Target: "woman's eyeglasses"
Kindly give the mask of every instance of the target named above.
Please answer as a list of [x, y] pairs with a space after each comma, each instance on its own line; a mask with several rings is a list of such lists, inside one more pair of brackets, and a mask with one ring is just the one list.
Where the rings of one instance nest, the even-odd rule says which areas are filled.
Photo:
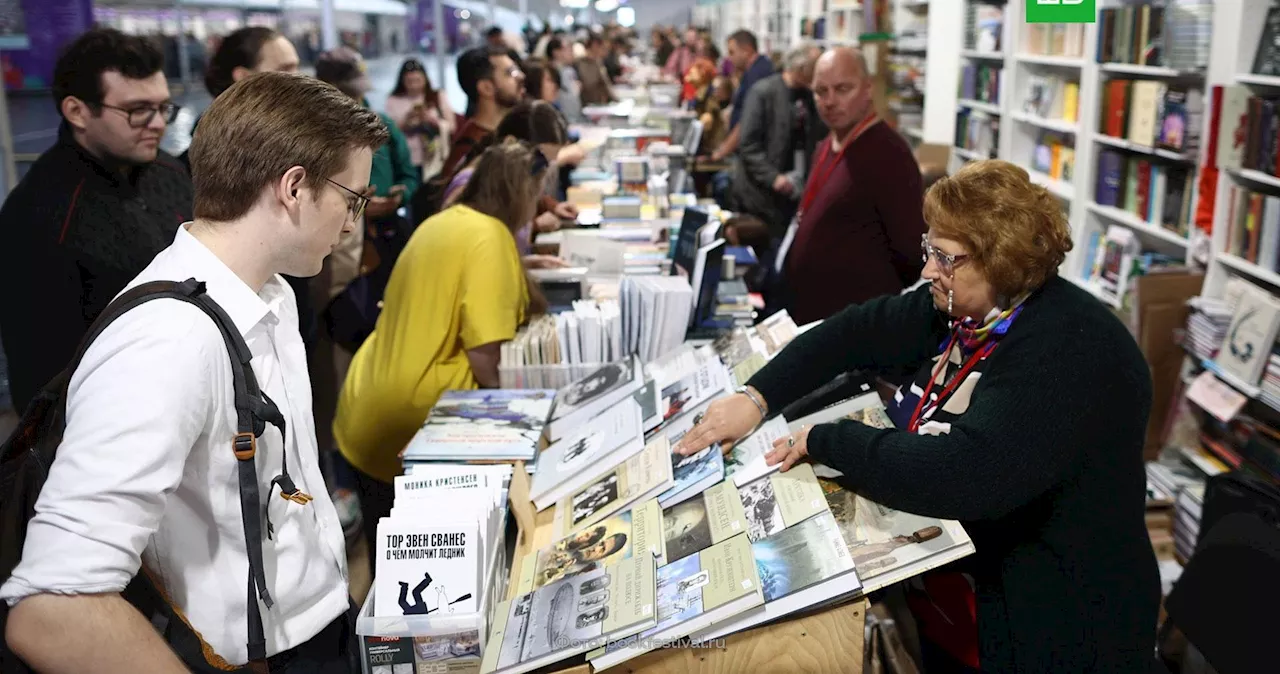
[[950, 255], [933, 246], [929, 243], [927, 233], [921, 239], [922, 257], [925, 264], [927, 264], [931, 256], [942, 272], [948, 276], [954, 275], [954, 270], [957, 264], [972, 257], [968, 254]]
[[359, 222], [365, 211], [369, 201], [369, 197], [364, 194], [355, 191], [331, 179], [325, 178], [329, 183], [352, 195], [348, 202], [348, 211], [352, 218], [352, 222]]
[[129, 125], [136, 129], [146, 128], [158, 113], [166, 124], [171, 123], [175, 120], [180, 106], [171, 102], [167, 102], [157, 105], [144, 105], [125, 108], [97, 102], [98, 107], [109, 109], [125, 114]]

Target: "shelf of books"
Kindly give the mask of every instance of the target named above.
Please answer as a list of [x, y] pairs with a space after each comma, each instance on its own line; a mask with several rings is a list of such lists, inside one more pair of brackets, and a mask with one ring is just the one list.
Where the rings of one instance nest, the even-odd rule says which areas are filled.
[[904, 135], [910, 144], [914, 145], [924, 140], [927, 61], [929, 43], [930, 5], [926, 2], [912, 2], [905, 0], [894, 0], [895, 5], [892, 15], [892, 30], [894, 40], [889, 49], [888, 58], [889, 75], [888, 80], [890, 105], [898, 131]]
[[[1275, 122], [1280, 103], [1280, 8], [1271, 2], [1218, 1], [1208, 8], [1170, 3], [1163, 8], [1163, 27], [1168, 47], [1157, 67], [1173, 72], [1113, 70], [1114, 80], [1157, 81], [1163, 84], [1159, 100], [1180, 115], [1184, 105], [1190, 116], [1162, 119], [1155, 144], [1137, 141], [1144, 149], [1163, 147], [1159, 136], [1185, 122], [1188, 146], [1147, 155], [1155, 165], [1166, 167], [1166, 188], [1173, 191], [1177, 159], [1197, 176], [1181, 190], [1197, 204], [1188, 234], [1188, 266], [1205, 274], [1198, 294], [1190, 298], [1182, 348], [1186, 353], [1181, 386], [1176, 390], [1159, 460], [1148, 464], [1149, 489], [1155, 487], [1174, 512], [1172, 532], [1179, 562], [1194, 552], [1206, 480], [1226, 470], [1240, 470], [1273, 482], [1280, 482], [1280, 467], [1273, 461], [1280, 436], [1280, 357], [1275, 350], [1280, 324], [1280, 184]], [[1105, 263], [1103, 273], [1120, 279], [1143, 271]], [[1149, 83], [1144, 91], [1129, 85], [1128, 97], [1137, 101], [1151, 96]], [[1200, 101], [1180, 98], [1183, 91], [1199, 91]], [[1203, 125], [1191, 124], [1192, 114], [1203, 116]], [[1112, 129], [1103, 132], [1133, 142]], [[1168, 215], [1159, 224], [1168, 230]]]

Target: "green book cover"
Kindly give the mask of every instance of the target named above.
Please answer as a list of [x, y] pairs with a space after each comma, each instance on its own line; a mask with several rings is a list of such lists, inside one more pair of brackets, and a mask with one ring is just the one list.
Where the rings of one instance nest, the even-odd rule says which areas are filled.
[[708, 489], [704, 493], [711, 534], [713, 543], [722, 541], [745, 530], [745, 514], [737, 489], [732, 481], [726, 480]]
[[635, 506], [632, 511], [632, 527], [633, 545], [636, 550], [648, 550], [651, 557], [661, 560], [665, 558], [665, 543], [663, 533], [663, 514], [657, 499], [650, 499]]
[[614, 566], [610, 571], [614, 591], [609, 595], [608, 602], [609, 609], [604, 622], [604, 634], [617, 634], [639, 625], [653, 622], [656, 597], [656, 562], [653, 558], [635, 554], [633, 557]]
[[762, 593], [761, 586], [749, 539], [745, 536], [739, 535], [713, 546], [700, 554], [702, 571], [707, 572], [709, 576], [702, 591], [702, 606], [704, 611], [712, 610], [746, 595]]
[[480, 666], [480, 674], [490, 674], [495, 671], [498, 665], [500, 646], [504, 641], [510, 606], [510, 601], [499, 601], [494, 610], [494, 621], [490, 629]]
[[747, 520], [747, 532], [752, 542], [766, 538], [823, 511], [828, 509], [822, 490], [810, 464], [801, 463], [786, 472], [775, 473], [745, 485], [738, 490]]

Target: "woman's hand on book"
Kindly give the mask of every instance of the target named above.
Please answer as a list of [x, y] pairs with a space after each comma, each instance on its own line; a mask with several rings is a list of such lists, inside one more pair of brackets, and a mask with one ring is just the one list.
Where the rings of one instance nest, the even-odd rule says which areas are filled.
[[797, 433], [791, 434], [774, 441], [772, 450], [765, 455], [766, 464], [772, 466], [781, 463], [780, 471], [785, 472], [798, 462], [808, 455], [807, 448], [807, 441], [811, 428], [806, 426]]
[[763, 421], [759, 407], [743, 392], [716, 401], [710, 404], [704, 414], [676, 445], [674, 452], [683, 456], [693, 455], [714, 444], [722, 443], [722, 451], [727, 453], [735, 443], [756, 428]]

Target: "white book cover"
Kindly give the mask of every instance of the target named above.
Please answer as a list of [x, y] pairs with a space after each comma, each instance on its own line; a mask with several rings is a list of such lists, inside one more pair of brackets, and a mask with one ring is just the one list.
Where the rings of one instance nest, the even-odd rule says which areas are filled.
[[787, 437], [790, 433], [786, 419], [780, 416], [769, 420], [748, 437], [735, 444], [725, 462], [725, 474], [732, 477], [736, 486], [741, 487], [760, 478], [777, 472], [782, 464], [768, 465], [765, 458], [773, 448], [773, 443], [780, 438]]
[[475, 613], [479, 608], [481, 563], [479, 550], [480, 528], [478, 524], [454, 524], [436, 525], [393, 518], [382, 518], [377, 524], [377, 562], [375, 572], [375, 616], [398, 616]]
[[1249, 385], [1257, 385], [1261, 377], [1280, 328], [1280, 302], [1275, 297], [1255, 286], [1249, 286], [1241, 295], [1229, 328], [1217, 356], [1217, 363], [1226, 372], [1239, 378]]
[[530, 489], [530, 497], [539, 511], [551, 506], [570, 492], [587, 484], [643, 449], [642, 413], [638, 404], [630, 398], [624, 398], [621, 402], [594, 419], [589, 420], [545, 450], [539, 460], [539, 467]]
[[639, 502], [654, 498], [673, 485], [673, 468], [670, 447], [666, 437], [659, 434], [650, 439], [642, 451], [586, 486], [563, 498], [557, 505], [553, 529], [558, 537], [563, 537], [602, 520]]
[[606, 364], [590, 374], [562, 389], [556, 394], [554, 406], [551, 413], [552, 419], [548, 426], [548, 434], [551, 440], [558, 440], [579, 424], [592, 418], [634, 393], [644, 385], [643, 368], [634, 357]]

